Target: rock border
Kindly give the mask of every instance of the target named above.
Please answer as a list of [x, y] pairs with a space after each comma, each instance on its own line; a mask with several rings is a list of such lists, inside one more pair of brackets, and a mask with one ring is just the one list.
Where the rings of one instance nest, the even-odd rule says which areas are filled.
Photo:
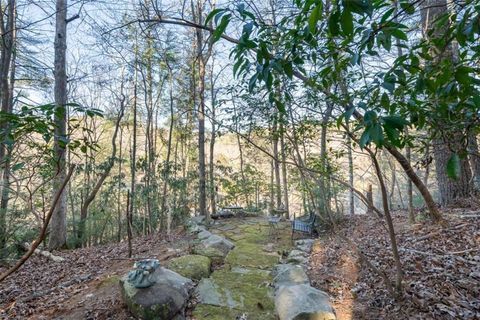
[[310, 239], [295, 240], [295, 246], [283, 262], [275, 266], [273, 271], [275, 292], [275, 310], [280, 320], [312, 319], [321, 320], [336, 320], [336, 314], [330, 302], [328, 294], [311, 286], [306, 270], [308, 262], [308, 257], [312, 250], [315, 240]]

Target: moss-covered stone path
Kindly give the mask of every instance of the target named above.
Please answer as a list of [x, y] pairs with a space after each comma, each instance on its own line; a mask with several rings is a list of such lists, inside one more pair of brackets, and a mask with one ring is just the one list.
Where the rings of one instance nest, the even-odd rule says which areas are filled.
[[209, 231], [225, 237], [235, 243], [235, 248], [228, 253], [221, 269], [214, 271], [209, 278], [201, 280], [196, 290], [199, 301], [192, 313], [195, 320], [217, 320], [246, 318], [250, 320], [262, 320], [275, 319], [274, 295], [271, 272], [274, 266], [279, 263], [283, 251], [289, 250], [291, 245], [290, 230], [288, 223], [280, 223], [276, 236], [272, 237], [269, 233], [269, 225], [265, 217], [257, 217], [253, 218], [236, 218], [222, 220], [210, 227]]

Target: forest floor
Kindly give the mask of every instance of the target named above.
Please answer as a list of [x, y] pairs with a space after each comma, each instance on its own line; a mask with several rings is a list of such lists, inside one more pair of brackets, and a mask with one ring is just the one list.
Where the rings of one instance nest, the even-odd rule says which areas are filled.
[[[394, 222], [404, 275], [403, 291], [405, 297], [400, 300], [393, 299], [386, 290], [381, 277], [363, 265], [358, 264], [358, 260], [350, 245], [337, 235], [331, 234], [322, 236], [314, 247], [310, 261], [309, 274], [314, 286], [329, 293], [338, 316], [340, 320], [360, 319], [480, 319], [480, 211], [469, 209], [452, 209], [443, 211], [446, 222], [446, 226], [434, 225], [428, 221], [421, 223], [409, 224], [406, 211], [394, 212]], [[393, 282], [395, 278], [395, 266], [392, 256], [390, 243], [385, 223], [377, 217], [363, 215], [349, 218], [342, 223], [342, 233], [356, 244], [376, 267], [385, 272]]]
[[[65, 258], [65, 262], [57, 263], [41, 256], [34, 255], [14, 274], [0, 284], [0, 319], [66, 319], [70, 320], [79, 319], [113, 319], [118, 320], [133, 319], [128, 313], [122, 302], [119, 288], [118, 279], [129, 271], [136, 259], [156, 257], [161, 263], [190, 251], [191, 239], [182, 229], [179, 229], [168, 239], [158, 234], [134, 239], [132, 244], [134, 258], [128, 259], [128, 248], [126, 242], [88, 248], [64, 251], [53, 253]], [[0, 267], [0, 273], [4, 270]]]
[[[380, 277], [358, 262], [352, 248], [336, 234], [323, 234], [315, 245], [310, 259], [309, 274], [314, 286], [329, 293], [340, 320], [359, 319], [480, 319], [480, 212], [469, 209], [444, 211], [447, 222], [445, 226], [435, 225], [428, 222], [409, 224], [405, 212], [394, 212], [394, 219], [405, 277], [404, 284], [404, 299], [397, 301], [389, 296]], [[134, 259], [127, 259], [127, 244], [121, 243], [55, 253], [65, 258], [66, 262], [56, 263], [40, 256], [34, 256], [16, 273], [0, 284], [0, 319], [131, 319], [121, 301], [118, 278], [131, 269]], [[343, 234], [359, 246], [375, 266], [384, 271], [393, 279], [395, 270], [386, 229], [381, 220], [375, 217], [362, 215], [347, 219], [341, 224]], [[163, 263], [170, 259], [190, 252], [192, 240], [182, 229], [178, 229], [169, 240], [157, 234], [137, 239], [133, 243], [134, 258], [156, 257]]]

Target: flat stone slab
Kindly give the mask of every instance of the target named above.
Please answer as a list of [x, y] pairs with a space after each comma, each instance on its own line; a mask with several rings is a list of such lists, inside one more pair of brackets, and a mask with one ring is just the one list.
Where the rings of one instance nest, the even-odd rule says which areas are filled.
[[275, 287], [277, 290], [281, 287], [285, 286], [289, 286], [301, 284], [305, 284], [309, 285], [309, 279], [303, 267], [299, 265], [289, 264], [281, 264], [276, 266], [273, 272], [274, 278]]
[[298, 250], [292, 250], [289, 254], [287, 258], [287, 262], [289, 263], [300, 264], [305, 265], [308, 261], [308, 257], [306, 253], [302, 251]]
[[263, 246], [242, 241], [238, 241], [235, 249], [229, 252], [225, 259], [225, 263], [229, 264], [231, 266], [238, 266], [250, 268], [265, 269], [271, 269], [279, 262], [280, 256], [276, 253], [268, 253], [263, 250]]
[[336, 320], [336, 315], [329, 301], [329, 296], [324, 292], [314, 288], [306, 284], [301, 284], [297, 285], [280, 287], [275, 297], [275, 305], [276, 311], [280, 320], [300, 320], [304, 319], [321, 320]]
[[167, 266], [170, 270], [174, 271], [183, 276], [190, 279], [197, 280], [201, 280], [202, 278], [206, 278], [210, 275], [211, 267], [211, 262], [210, 258], [204, 256], [198, 255], [187, 255], [176, 258], [169, 261]]
[[271, 286], [272, 278], [270, 271], [240, 268], [235, 268], [229, 271], [225, 270], [214, 272], [210, 278], [201, 280], [195, 291], [197, 297], [200, 305], [207, 305], [238, 310], [244, 310], [268, 315], [273, 317], [274, 312], [273, 290]]

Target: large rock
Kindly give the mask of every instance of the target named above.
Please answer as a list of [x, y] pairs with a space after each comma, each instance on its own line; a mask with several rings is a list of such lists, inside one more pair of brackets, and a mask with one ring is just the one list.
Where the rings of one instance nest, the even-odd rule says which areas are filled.
[[305, 319], [314, 320], [335, 320], [336, 316], [334, 310], [330, 304], [328, 295], [324, 292], [314, 288], [306, 284], [299, 284], [297, 285], [283, 286], [278, 289], [275, 298], [275, 309], [280, 320], [301, 320]]
[[127, 274], [120, 281], [122, 296], [130, 312], [137, 318], [148, 320], [152, 319], [159, 320], [169, 320], [175, 318], [182, 319], [184, 315], [186, 305], [193, 287], [193, 281], [163, 267], [159, 267], [152, 275], [155, 283], [151, 287], [139, 289], [135, 287], [127, 281]]
[[267, 313], [273, 316], [274, 314], [273, 291], [270, 286], [272, 279], [269, 271], [253, 269], [239, 268], [233, 268], [229, 271], [225, 270], [214, 272], [210, 278], [202, 279], [196, 289], [196, 294], [199, 304], [221, 307], [240, 310], [247, 310], [258, 313]]
[[203, 278], [207, 278], [210, 274], [211, 264], [210, 258], [204, 256], [198, 255], [187, 255], [170, 260], [167, 266], [170, 269], [185, 277], [196, 280], [199, 280]]
[[[207, 238], [201, 239], [200, 243], [195, 246], [193, 250], [195, 254], [202, 255], [216, 260], [225, 258], [229, 251], [233, 249], [235, 246], [232, 242], [228, 240], [223, 237], [216, 235], [210, 233], [210, 234]], [[204, 236], [208, 235], [205, 232]]]
[[200, 225], [204, 224], [206, 220], [206, 217], [204, 215], [201, 215], [193, 217], [190, 219], [191, 222], [195, 224]]
[[290, 264], [280, 264], [275, 267], [273, 272], [275, 288], [278, 290], [281, 287], [285, 286], [289, 286], [301, 284], [309, 284], [309, 279], [303, 267], [298, 265]]
[[199, 240], [203, 240], [208, 238], [213, 235], [212, 234], [212, 233], [206, 230], [199, 232], [197, 236], [197, 237]]
[[289, 263], [300, 264], [304, 265], [307, 264], [308, 260], [307, 254], [305, 252], [298, 250], [292, 250], [289, 254], [287, 258], [287, 262]]
[[311, 239], [303, 239], [295, 241], [295, 245], [297, 249], [304, 252], [309, 253], [312, 251], [313, 245], [315, 240]]

